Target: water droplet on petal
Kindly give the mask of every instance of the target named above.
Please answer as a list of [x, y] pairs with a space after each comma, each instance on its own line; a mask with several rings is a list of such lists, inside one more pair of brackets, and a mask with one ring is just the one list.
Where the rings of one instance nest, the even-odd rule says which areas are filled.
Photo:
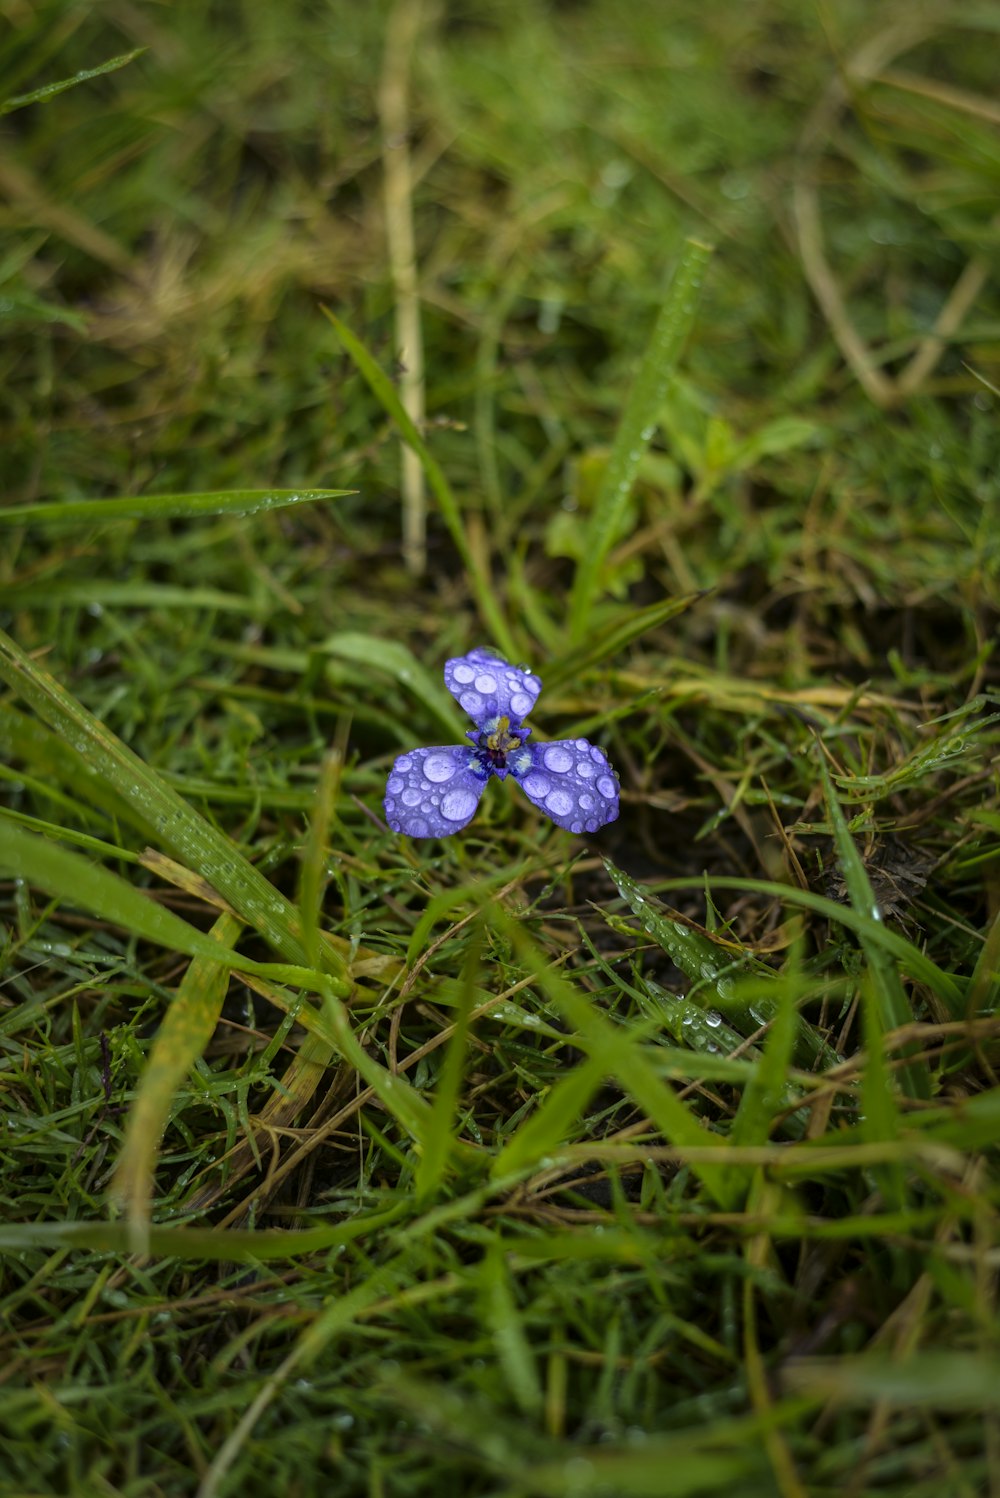
[[451, 779], [455, 773], [457, 768], [454, 760], [450, 755], [442, 753], [429, 756], [424, 765], [424, 773], [429, 781], [440, 783]]
[[450, 821], [463, 822], [471, 816], [477, 804], [477, 799], [473, 792], [464, 788], [457, 788], [446, 795], [441, 804], [441, 814]]
[[573, 766], [573, 757], [569, 751], [561, 745], [556, 744], [546, 747], [543, 753], [543, 761], [547, 769], [560, 773], [568, 772]]

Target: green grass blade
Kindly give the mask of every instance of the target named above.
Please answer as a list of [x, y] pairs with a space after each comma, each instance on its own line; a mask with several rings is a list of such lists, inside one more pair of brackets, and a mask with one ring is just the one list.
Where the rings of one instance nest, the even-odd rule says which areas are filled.
[[650, 892], [613, 863], [609, 858], [604, 858], [604, 865], [616, 889], [638, 918], [644, 929], [661, 947], [684, 974], [698, 984], [703, 1003], [716, 1000], [725, 1003], [731, 999], [733, 991], [732, 969], [743, 965], [743, 958], [739, 954], [727, 959], [717, 945], [685, 922], [674, 919], [659, 908], [659, 902]]
[[451, 696], [440, 683], [440, 674], [432, 673], [420, 663], [409, 648], [398, 641], [360, 633], [339, 633], [324, 640], [320, 648], [323, 652], [385, 674], [396, 680], [425, 706], [452, 742], [462, 738], [468, 725], [457, 708]]
[[[872, 939], [872, 928], [880, 928], [882, 917], [863, 862], [849, 830], [825, 764], [820, 765], [827, 810], [833, 830], [836, 850], [854, 912], [866, 918], [857, 933], [868, 965], [871, 985], [862, 984], [862, 1000], [877, 1004], [878, 1015], [869, 1020], [872, 1042], [880, 1053], [882, 1032], [912, 1023], [914, 1017], [903, 988], [895, 956], [882, 943]], [[931, 1088], [926, 1062], [914, 1061], [899, 1069], [900, 1083], [908, 1096], [921, 1099], [930, 1098]], [[876, 1065], [871, 1056], [873, 1085], [877, 1085]]]
[[352, 1026], [347, 1009], [333, 994], [324, 996], [323, 1011], [329, 1034], [338, 1051], [376, 1093], [389, 1113], [397, 1120], [421, 1148], [425, 1148], [431, 1121], [431, 1108], [427, 1102], [402, 1075], [394, 1075], [374, 1059], [358, 1038]]
[[682, 254], [622, 415], [589, 522], [582, 559], [577, 568], [570, 603], [570, 638], [579, 644], [588, 630], [592, 604], [598, 591], [601, 568], [614, 537], [622, 510], [629, 498], [643, 456], [659, 421], [667, 391], [695, 317], [701, 285], [713, 250], [697, 240], [685, 240]]
[[[143, 1254], [149, 1253], [150, 1206], [159, 1146], [174, 1095], [214, 1034], [230, 979], [230, 969], [215, 960], [196, 958], [190, 964], [164, 1017], [144, 1067], [126, 1125], [124, 1138], [111, 1190], [126, 1212], [132, 1252]], [[210, 939], [230, 948], [243, 928], [240, 922], [225, 913], [214, 923]]]
[[793, 1390], [825, 1402], [832, 1399], [836, 1404], [873, 1406], [883, 1401], [890, 1406], [944, 1411], [995, 1410], [1000, 1407], [1000, 1358], [990, 1350], [914, 1352], [904, 1360], [877, 1354], [788, 1360], [787, 1381]]
[[537, 1166], [541, 1161], [558, 1154], [559, 1147], [567, 1142], [585, 1112], [588, 1103], [608, 1071], [603, 1057], [597, 1056], [575, 1066], [566, 1076], [562, 1077], [540, 1101], [535, 1111], [518, 1127], [495, 1158], [491, 1171], [492, 1178], [498, 1181], [514, 1177]]
[[[260, 932], [279, 953], [293, 963], [305, 962], [305, 953], [298, 936], [298, 912], [230, 842], [76, 700], [0, 630], [0, 677], [80, 755], [90, 774], [99, 778], [129, 805], [131, 815], [144, 827], [149, 838], [203, 877], [243, 919]], [[332, 966], [336, 963], [328, 944], [323, 947]]]
[[[712, 888], [742, 890], [771, 896], [788, 904], [810, 910], [863, 936], [870, 945], [879, 947], [896, 959], [912, 977], [926, 983], [956, 1018], [964, 1017], [965, 985], [943, 970], [910, 941], [854, 908], [808, 890], [772, 881], [712, 874], [711, 879]], [[676, 878], [658, 882], [662, 890], [704, 889], [705, 879]]]
[[376, 1300], [388, 1294], [399, 1282], [405, 1255], [399, 1255], [387, 1265], [382, 1265], [325, 1307], [315, 1322], [300, 1335], [292, 1349], [267, 1379], [231, 1433], [222, 1444], [202, 1478], [197, 1491], [197, 1498], [214, 1498], [227, 1472], [260, 1418], [287, 1381], [296, 1367], [315, 1358], [335, 1335], [349, 1327], [361, 1313]]
[[481, 944], [478, 931], [466, 954], [454, 1031], [446, 1051], [433, 1102], [422, 1140], [422, 1155], [416, 1172], [415, 1193], [418, 1205], [425, 1205], [443, 1183], [454, 1146], [455, 1115], [459, 1100], [471, 1012], [476, 996], [475, 987], [479, 965]]
[[706, 594], [702, 591], [670, 599], [638, 610], [630, 605], [620, 609], [582, 644], [557, 657], [545, 670], [545, 685], [547, 689], [557, 688], [567, 681], [572, 682], [584, 672], [617, 655], [631, 643], [680, 614]]
[[[377, 1235], [408, 1212], [406, 1203], [400, 1202], [387, 1209], [361, 1214], [346, 1222], [319, 1225], [304, 1229], [237, 1230], [208, 1227], [152, 1225], [149, 1236], [149, 1252], [158, 1256], [208, 1262], [229, 1260], [240, 1263], [282, 1261], [333, 1250], [368, 1234]], [[21, 1253], [36, 1249], [49, 1252], [65, 1249], [127, 1254], [132, 1252], [128, 1225], [121, 1221], [62, 1221], [54, 1222], [0, 1222], [0, 1251]]]
[[787, 1076], [799, 1023], [796, 1002], [798, 986], [798, 964], [792, 961], [773, 986], [774, 994], [774, 1014], [759, 1058], [750, 1081], [744, 1089], [729, 1135], [731, 1142], [737, 1146], [761, 1145], [768, 1141], [775, 1113], [787, 1106], [789, 1087]]
[[970, 983], [969, 998], [969, 1012], [972, 1017], [994, 1013], [1000, 1003], [1000, 911], [993, 918], [986, 932], [984, 942], [977, 959]]
[[343, 755], [337, 750], [332, 750], [324, 756], [317, 783], [312, 815], [302, 855], [299, 889], [299, 908], [303, 948], [310, 966], [320, 967], [322, 959], [322, 908], [326, 887], [330, 829], [333, 819], [343, 766]]
[[[493, 908], [493, 921], [509, 936], [521, 961], [537, 980], [553, 1004], [575, 1029], [578, 1043], [593, 1059], [602, 1061], [609, 1076], [614, 1076], [626, 1092], [630, 1094], [668, 1141], [682, 1148], [701, 1146], [725, 1152], [725, 1140], [705, 1128], [684, 1101], [657, 1074], [640, 1045], [627, 1032], [605, 1017], [592, 1001], [553, 968], [523, 930], [497, 904]], [[719, 1205], [732, 1205], [734, 1192], [721, 1159], [719, 1165], [703, 1160], [692, 1162], [692, 1169]]]
[[[606, 857], [605, 867], [613, 883], [640, 921], [645, 931], [655, 939], [675, 964], [693, 983], [686, 1000], [692, 1008], [697, 1005], [703, 1012], [709, 1003], [717, 1003], [727, 1012], [732, 1012], [740, 999], [740, 988], [736, 981], [736, 971], [746, 967], [746, 957], [740, 952], [728, 956], [724, 949], [687, 924], [662, 911], [659, 900]], [[840, 1059], [810, 1026], [803, 1026], [796, 1020], [797, 1039], [813, 1062], [820, 1061], [824, 1066], [837, 1065]], [[744, 1002], [756, 1024], [772, 1022], [777, 1014], [777, 1000], [758, 990], [752, 1002]], [[776, 980], [770, 969], [759, 965], [755, 973], [757, 990], [769, 988]]]
[[492, 875], [480, 876], [474, 880], [447, 888], [428, 901], [415, 926], [407, 948], [406, 966], [411, 967], [424, 951], [430, 934], [438, 922], [453, 911], [466, 909], [474, 910], [489, 902], [499, 886], [526, 878], [533, 866], [533, 861], [527, 860], [518, 865], [509, 866]]
[[175, 519], [222, 515], [249, 516], [294, 505], [344, 497], [356, 490], [299, 489], [244, 490], [123, 497], [104, 499], [62, 501], [0, 508], [0, 527], [53, 527], [111, 523], [121, 521]]
[[533, 1353], [521, 1321], [521, 1314], [512, 1287], [503, 1249], [496, 1243], [485, 1256], [480, 1269], [481, 1296], [483, 1320], [491, 1332], [499, 1360], [515, 1403], [528, 1418], [538, 1415], [543, 1401], [542, 1390]]
[[[885, 1059], [883, 1014], [871, 968], [862, 978], [860, 985], [862, 1027], [865, 1051], [865, 1060], [860, 1089], [861, 1117], [860, 1131], [864, 1139], [874, 1144], [891, 1142], [899, 1138], [901, 1121], [892, 1077]], [[891, 1161], [873, 1167], [873, 1175], [880, 1185], [887, 1208], [903, 1211], [906, 1205], [906, 1172], [900, 1163]]]
[[256, 975], [299, 983], [315, 992], [322, 993], [335, 980], [304, 967], [262, 963], [228, 951], [212, 939], [114, 873], [29, 831], [6, 817], [0, 816], [0, 872], [22, 879], [59, 900], [88, 911], [166, 949]]
[[28, 93], [11, 97], [0, 104], [0, 116], [35, 103], [44, 103], [57, 95], [92, 79], [114, 71], [126, 66], [146, 51], [146, 47], [139, 47], [127, 53], [115, 57], [95, 67], [81, 70], [71, 77], [45, 85]]
[[500, 608], [494, 585], [470, 546], [457, 499], [446, 477], [402, 403], [392, 382], [354, 333], [329, 308], [323, 307], [322, 311], [333, 327], [342, 346], [407, 444], [419, 458], [446, 525], [465, 567], [483, 619], [491, 631], [496, 644], [511, 660], [517, 656], [518, 650]]
[[[94, 773], [86, 757], [61, 733], [14, 707], [8, 698], [0, 701], [0, 756], [31, 767], [39, 783], [49, 786], [59, 805], [85, 803], [91, 816], [95, 810], [108, 825], [123, 824], [151, 837], [152, 829], [127, 798], [119, 794], [105, 778]], [[4, 674], [0, 647], [0, 675]], [[67, 788], [69, 798], [58, 787]]]
[[165, 609], [195, 610], [199, 609], [256, 616], [266, 615], [273, 606], [272, 601], [264, 597], [229, 592], [219, 588], [177, 586], [146, 580], [134, 583], [117, 583], [100, 577], [64, 581], [33, 581], [14, 585], [0, 584], [0, 603], [16, 609], [40, 609], [56, 606], [99, 605], [101, 609], [141, 609], [146, 612]]
[[[81, 907], [165, 948], [245, 973], [297, 984], [320, 994], [324, 1005], [318, 1015], [309, 1011], [310, 1028], [333, 1046], [361, 1075], [390, 1112], [419, 1144], [425, 1140], [430, 1118], [429, 1106], [402, 1076], [394, 1076], [370, 1056], [353, 1031], [346, 1009], [332, 991], [334, 979], [306, 968], [260, 963], [232, 952], [114, 874], [5, 820], [0, 826], [0, 872], [20, 878], [77, 907]], [[299, 1016], [305, 1024], [308, 1011], [303, 1007]]]

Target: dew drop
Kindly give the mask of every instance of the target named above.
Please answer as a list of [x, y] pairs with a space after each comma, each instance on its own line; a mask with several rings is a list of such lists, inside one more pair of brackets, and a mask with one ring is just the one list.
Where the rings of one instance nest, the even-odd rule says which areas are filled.
[[456, 771], [457, 767], [450, 755], [443, 753], [437, 753], [429, 756], [424, 765], [424, 773], [429, 781], [436, 783], [442, 783], [452, 778]]
[[566, 816], [573, 810], [573, 797], [567, 792], [557, 788], [547, 796], [545, 802], [546, 809], [555, 815]]
[[471, 816], [477, 804], [477, 798], [471, 791], [465, 788], [458, 788], [449, 792], [444, 798], [441, 804], [441, 814], [450, 821], [463, 822]]
[[543, 761], [547, 769], [560, 773], [565, 773], [573, 767], [573, 756], [564, 746], [556, 744], [546, 747], [543, 753]]

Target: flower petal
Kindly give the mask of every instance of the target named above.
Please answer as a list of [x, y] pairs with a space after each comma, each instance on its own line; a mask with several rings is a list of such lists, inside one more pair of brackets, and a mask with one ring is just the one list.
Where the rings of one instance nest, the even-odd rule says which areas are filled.
[[619, 790], [617, 778], [602, 750], [582, 739], [535, 744], [529, 748], [530, 761], [512, 771], [528, 798], [558, 825], [574, 833], [592, 832], [617, 818], [619, 813]]
[[527, 669], [509, 665], [503, 658], [483, 648], [477, 648], [463, 656], [447, 660], [444, 667], [444, 680], [449, 691], [474, 722], [480, 724], [498, 716], [507, 716], [512, 722], [521, 723], [531, 711], [542, 688], [541, 680]]
[[388, 778], [384, 803], [387, 823], [395, 832], [418, 838], [446, 836], [459, 830], [471, 821], [488, 778], [473, 758], [473, 751], [467, 746], [444, 746], [417, 749], [407, 752], [396, 760]]

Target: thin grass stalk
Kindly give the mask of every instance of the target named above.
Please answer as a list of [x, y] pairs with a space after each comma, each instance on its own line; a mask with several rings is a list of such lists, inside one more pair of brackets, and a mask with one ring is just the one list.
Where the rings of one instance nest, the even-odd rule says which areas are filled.
[[[409, 93], [410, 71], [422, 19], [422, 0], [398, 0], [389, 18], [384, 59], [378, 97], [382, 128], [383, 185], [388, 256], [395, 295], [395, 322], [397, 353], [401, 366], [399, 384], [401, 403], [418, 431], [423, 429], [425, 414], [424, 359], [413, 214], [413, 177], [409, 144]], [[418, 578], [426, 570], [426, 495], [424, 471], [417, 453], [401, 440], [401, 475], [404, 561], [410, 574]]]

